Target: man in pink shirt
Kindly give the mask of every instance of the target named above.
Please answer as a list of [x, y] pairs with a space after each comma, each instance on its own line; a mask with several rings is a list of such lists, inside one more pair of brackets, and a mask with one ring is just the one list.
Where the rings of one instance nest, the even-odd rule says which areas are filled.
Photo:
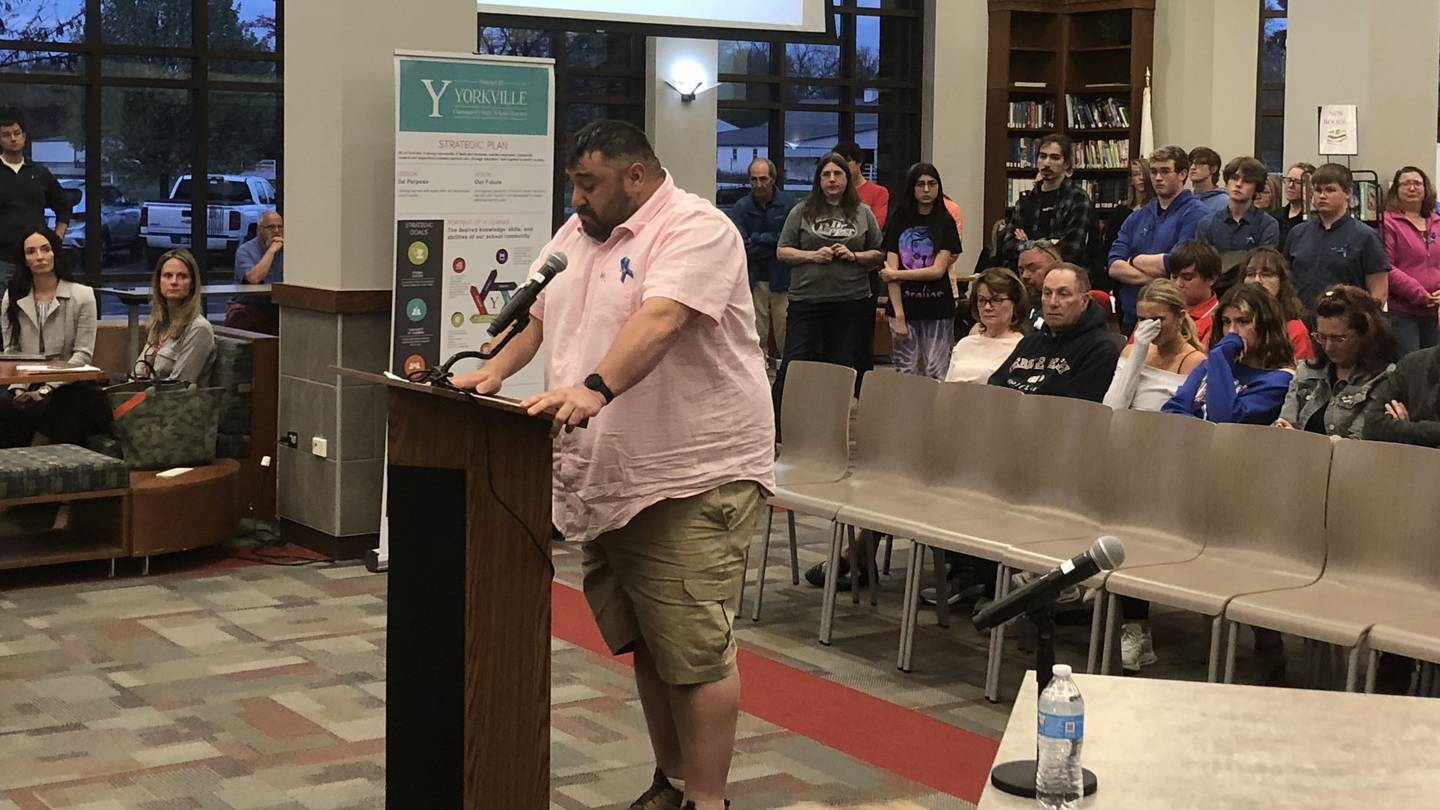
[[637, 686], [658, 765], [652, 785], [633, 807], [721, 810], [734, 743], [740, 688], [732, 623], [744, 572], [744, 558], [766, 495], [773, 487], [774, 427], [765, 364], [757, 339], [743, 243], [734, 225], [708, 201], [676, 188], [641, 131], [623, 122], [597, 121], [576, 132], [566, 163], [575, 211], [536, 260], [562, 250], [570, 262], [535, 302], [531, 326], [479, 370], [453, 379], [455, 386], [493, 394], [506, 377], [528, 364], [544, 340], [546, 391], [523, 402], [532, 414], [554, 410], [556, 430], [553, 516], [563, 536], [584, 544], [584, 590], [606, 643], [616, 655], [633, 651]]

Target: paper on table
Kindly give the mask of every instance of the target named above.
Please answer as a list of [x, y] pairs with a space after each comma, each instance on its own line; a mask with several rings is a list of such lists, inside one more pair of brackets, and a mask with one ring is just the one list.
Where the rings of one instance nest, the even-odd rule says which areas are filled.
[[15, 368], [18, 373], [39, 373], [62, 372], [93, 372], [102, 370], [97, 367], [90, 365], [75, 366], [44, 364], [18, 364]]

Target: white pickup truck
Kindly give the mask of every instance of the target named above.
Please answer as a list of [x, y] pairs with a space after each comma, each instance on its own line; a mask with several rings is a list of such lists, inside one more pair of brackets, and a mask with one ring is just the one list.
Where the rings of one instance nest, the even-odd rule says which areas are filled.
[[[255, 237], [259, 218], [266, 211], [275, 209], [275, 190], [266, 178], [250, 175], [210, 175], [206, 178], [208, 195], [206, 251], [224, 254], [232, 261], [235, 251], [241, 243]], [[192, 227], [192, 175], [186, 174], [176, 180], [168, 200], [142, 203], [140, 215], [140, 236], [145, 244], [147, 261], [152, 265], [163, 252], [179, 247], [191, 247]]]

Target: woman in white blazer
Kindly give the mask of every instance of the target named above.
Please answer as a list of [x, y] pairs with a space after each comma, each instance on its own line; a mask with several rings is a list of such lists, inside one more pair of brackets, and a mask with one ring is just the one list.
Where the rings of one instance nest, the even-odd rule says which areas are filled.
[[[93, 357], [97, 325], [97, 306], [93, 288], [71, 281], [58, 235], [46, 228], [31, 229], [21, 239], [21, 251], [15, 258], [15, 269], [0, 300], [0, 327], [5, 354], [40, 355], [62, 361], [88, 364]], [[37, 384], [13, 384], [0, 397], [0, 447], [29, 446], [38, 434], [53, 443], [83, 444], [87, 436], [106, 431], [111, 418], [102, 390], [95, 384], [50, 382]]]

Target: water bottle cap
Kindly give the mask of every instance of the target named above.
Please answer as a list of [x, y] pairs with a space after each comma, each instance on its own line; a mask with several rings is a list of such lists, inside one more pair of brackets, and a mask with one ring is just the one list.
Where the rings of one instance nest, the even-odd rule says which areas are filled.
[[1052, 675], [1060, 677], [1072, 677], [1072, 668], [1070, 665], [1062, 664], [1055, 664], [1052, 668]]

